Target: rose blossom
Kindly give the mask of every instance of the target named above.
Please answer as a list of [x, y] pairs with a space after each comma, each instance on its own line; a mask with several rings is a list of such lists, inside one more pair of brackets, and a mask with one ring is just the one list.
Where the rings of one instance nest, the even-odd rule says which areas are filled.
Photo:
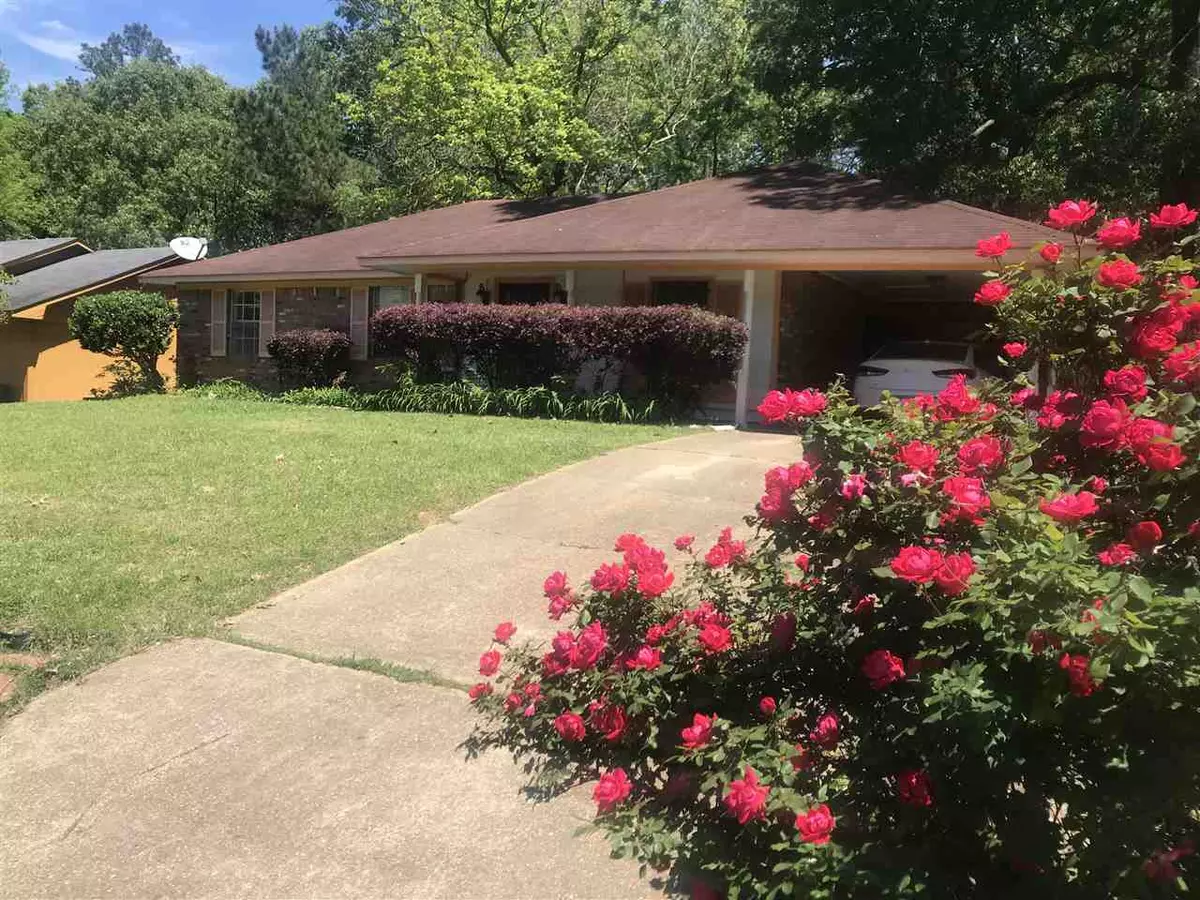
[[1159, 850], [1143, 863], [1142, 869], [1147, 878], [1158, 883], [1171, 883], [1181, 877], [1179, 870], [1175, 864], [1181, 859], [1194, 853], [1195, 849], [1193, 842], [1187, 838], [1177, 846], [1168, 850]]
[[1061, 258], [1064, 248], [1062, 244], [1057, 242], [1048, 242], [1039, 248], [1039, 254], [1044, 261], [1053, 264], [1057, 264]]
[[684, 551], [688, 550], [692, 545], [694, 541], [694, 535], [686, 534], [675, 538], [674, 542], [674, 546], [677, 550]]
[[983, 258], [998, 258], [1004, 256], [1013, 246], [1009, 232], [1001, 232], [990, 237], [982, 239], [977, 242], [976, 256]]
[[1098, 506], [1095, 501], [1095, 495], [1087, 491], [1080, 491], [1076, 494], [1061, 494], [1052, 501], [1042, 500], [1039, 505], [1041, 511], [1056, 521], [1065, 524], [1075, 524], [1098, 511]]
[[662, 651], [655, 647], [644, 645], [625, 663], [628, 669], [639, 669], [650, 671], [657, 669], [662, 663]]
[[1144, 520], [1136, 523], [1128, 528], [1126, 532], [1126, 541], [1140, 550], [1150, 550], [1163, 540], [1163, 532], [1161, 526], [1153, 520]]
[[1064, 200], [1059, 205], [1048, 210], [1046, 225], [1061, 230], [1067, 230], [1084, 224], [1096, 214], [1098, 207], [1094, 202], [1085, 200]]
[[493, 650], [489, 650], [481, 655], [479, 662], [479, 670], [480, 674], [486, 677], [490, 677], [498, 671], [502, 657], [499, 651]]
[[1123, 258], [1102, 263], [1097, 270], [1096, 280], [1103, 286], [1120, 290], [1127, 290], [1131, 289], [1142, 281], [1142, 276], [1136, 264]]
[[1130, 352], [1139, 358], [1152, 360], [1168, 353], [1176, 347], [1178, 337], [1183, 327], [1183, 317], [1177, 307], [1167, 307], [1134, 321], [1130, 344]]
[[978, 525], [982, 516], [991, 506], [990, 498], [982, 479], [976, 477], [954, 476], [944, 480], [942, 490], [951, 500], [952, 505], [946, 516], [946, 520], [965, 520]]
[[494, 639], [498, 642], [503, 644], [507, 642], [517, 630], [516, 626], [512, 623], [507, 621], [497, 625], [494, 632]]
[[795, 391], [789, 388], [782, 390], [771, 390], [764, 398], [756, 410], [767, 423], [794, 422], [800, 419], [817, 415], [825, 410], [828, 400], [822, 392], [807, 388], [801, 391]]
[[717, 569], [722, 568], [743, 560], [745, 556], [745, 541], [735, 541], [732, 537], [732, 528], [726, 527], [721, 531], [716, 544], [705, 554], [705, 561], [709, 568]]
[[897, 794], [900, 801], [908, 805], [918, 807], [928, 807], [933, 804], [932, 791], [932, 783], [927, 773], [922, 770], [906, 770], [897, 774], [896, 779]]
[[1147, 418], [1137, 418], [1126, 429], [1126, 437], [1135, 456], [1142, 464], [1155, 471], [1168, 471], [1178, 467], [1186, 458], [1178, 444], [1172, 442], [1175, 429], [1170, 424]]
[[1192, 342], [1179, 348], [1169, 355], [1163, 362], [1164, 373], [1170, 381], [1190, 386], [1200, 385], [1200, 342]]
[[901, 447], [895, 458], [912, 471], [921, 472], [928, 475], [932, 474], [937, 464], [939, 457], [939, 452], [936, 447], [918, 440], [913, 440]]
[[682, 744], [686, 749], [694, 750], [704, 746], [711, 740], [714, 728], [718, 720], [717, 714], [707, 716], [696, 712], [693, 717], [693, 725], [681, 729]]
[[630, 571], [626, 564], [607, 563], [601, 565], [594, 573], [590, 582], [593, 589], [599, 592], [606, 592], [614, 594], [621, 592], [628, 586]]
[[985, 475], [998, 469], [1004, 463], [1004, 451], [1001, 442], [993, 436], [985, 435], [967, 440], [957, 452], [960, 474], [965, 475]]
[[796, 826], [802, 842], [818, 845], [823, 845], [828, 843], [836, 822], [827, 805], [823, 804], [796, 816]]
[[914, 545], [902, 548], [893, 559], [890, 564], [891, 569], [897, 577], [914, 584], [926, 584], [932, 582], [935, 574], [942, 562], [942, 555], [937, 551]]
[[1080, 426], [1080, 442], [1082, 446], [1089, 448], [1117, 449], [1125, 442], [1124, 431], [1130, 417], [1126, 406], [1120, 399], [1112, 402], [1102, 400], [1093, 403], [1084, 416]]
[[572, 594], [568, 593], [562, 595], [558, 595], [551, 598], [548, 608], [548, 614], [551, 619], [556, 621], [573, 606], [575, 599]]
[[610, 742], [617, 742], [623, 735], [627, 726], [627, 718], [623, 707], [598, 700], [589, 703], [589, 721], [593, 729], [602, 735], [604, 739]]
[[938, 418], [944, 421], [977, 412], [981, 405], [978, 399], [967, 386], [965, 374], [960, 374], [953, 377], [945, 388], [936, 397]]
[[474, 685], [469, 689], [468, 694], [471, 701], [474, 702], [485, 696], [490, 695], [494, 690], [492, 684], [485, 682], [481, 682]]
[[751, 820], [765, 818], [766, 802], [770, 792], [769, 786], [760, 783], [757, 775], [751, 767], [745, 766], [742, 779], [734, 780], [729, 783], [728, 791], [724, 798], [724, 804], [727, 810], [738, 819], [739, 824], [745, 825]]
[[767, 718], [769, 718], [774, 715], [777, 709], [777, 702], [772, 696], [762, 696], [759, 701], [758, 706], [760, 714]]
[[847, 476], [841, 485], [840, 492], [843, 497], [848, 500], [856, 500], [862, 497], [866, 491], [867, 483], [865, 476], [861, 474], [855, 473]]
[[593, 667], [597, 662], [607, 647], [607, 636], [602, 624], [595, 621], [580, 632], [570, 652], [570, 667], [580, 670], [585, 670]]
[[1085, 484], [1087, 488], [1096, 494], [1102, 494], [1108, 489], [1108, 480], [1100, 476], [1094, 476]]
[[555, 718], [553, 723], [556, 731], [565, 741], [576, 742], [584, 740], [586, 736], [586, 729], [582, 717], [572, 711], [566, 711]]
[[1025, 355], [1028, 348], [1025, 343], [1015, 341], [1013, 342], [1008, 342], [1002, 345], [1002, 352], [1011, 359], [1018, 359]]
[[794, 559], [794, 564], [802, 571], [806, 573], [809, 571], [811, 559], [811, 555], [804, 552], [799, 552]]
[[879, 598], [874, 594], [867, 594], [857, 600], [851, 610], [851, 614], [857, 616], [866, 616], [873, 612], [877, 603]]
[[1164, 204], [1157, 213], [1150, 213], [1150, 223], [1152, 228], [1161, 229], [1173, 229], [1192, 224], [1197, 219], [1197, 211], [1188, 208], [1187, 203], [1179, 203], [1174, 205]]
[[632, 785], [624, 769], [620, 767], [613, 769], [601, 776], [593, 791], [593, 798], [596, 803], [600, 813], [606, 813], [611, 811], [628, 797], [632, 790]]
[[955, 554], [946, 554], [941, 565], [934, 574], [934, 581], [943, 592], [949, 596], [956, 596], [966, 591], [969, 587], [970, 576], [976, 571], [974, 560], [969, 553], [964, 552]]
[[1009, 399], [1010, 404], [1014, 406], [1030, 408], [1036, 408], [1039, 402], [1036, 389], [1032, 387], [1026, 387], [1012, 393]]
[[1104, 376], [1104, 385], [1110, 396], [1115, 399], [1121, 399], [1134, 403], [1139, 402], [1147, 396], [1146, 377], [1145, 369], [1136, 365], [1127, 365], [1117, 370], [1108, 370]]
[[703, 647], [707, 655], [717, 654], [729, 649], [732, 644], [732, 636], [730, 630], [715, 623], [708, 623], [700, 631], [697, 636], [698, 641]]
[[1124, 543], [1114, 543], [1104, 550], [1097, 552], [1097, 558], [1100, 563], [1107, 566], [1119, 566], [1138, 559], [1138, 554], [1131, 545]]
[[1140, 223], [1127, 217], [1118, 217], [1104, 223], [1096, 232], [1096, 240], [1101, 246], [1111, 249], [1120, 249], [1137, 242], [1141, 238]]
[[819, 718], [815, 727], [809, 735], [810, 740], [826, 749], [831, 749], [837, 745], [840, 739], [840, 720], [836, 713], [828, 712]]
[[894, 682], [903, 679], [906, 674], [903, 662], [899, 657], [884, 648], [870, 652], [864, 659], [861, 668], [862, 672], [875, 690], [882, 690]]
[[998, 279], [992, 279], [984, 283], [975, 293], [974, 299], [977, 304], [987, 306], [996, 306], [1005, 300], [1012, 292], [1011, 287], [1003, 281]]
[[1069, 688], [1074, 695], [1084, 697], [1091, 695], [1098, 686], [1090, 674], [1090, 659], [1087, 655], [1081, 654], [1074, 655], [1065, 653], [1059, 658], [1059, 667], [1067, 673]]

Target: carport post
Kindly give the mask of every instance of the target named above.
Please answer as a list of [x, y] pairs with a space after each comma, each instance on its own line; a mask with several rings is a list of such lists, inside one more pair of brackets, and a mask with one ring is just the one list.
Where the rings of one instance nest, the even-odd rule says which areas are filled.
[[782, 274], [776, 270], [744, 270], [742, 320], [750, 333], [742, 365], [738, 372], [737, 383], [735, 421], [738, 426], [748, 426], [752, 410], [771, 387], [774, 377], [774, 359], [777, 325], [777, 312]]

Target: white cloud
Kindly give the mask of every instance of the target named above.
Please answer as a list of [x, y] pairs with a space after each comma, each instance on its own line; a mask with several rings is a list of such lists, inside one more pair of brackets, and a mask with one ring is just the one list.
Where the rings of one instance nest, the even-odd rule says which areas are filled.
[[18, 30], [13, 33], [20, 41], [31, 48], [51, 57], [70, 62], [75, 62], [78, 58], [81, 44], [83, 40], [77, 37], [71, 38], [64, 37], [58, 38], [33, 34]]
[[40, 21], [39, 25], [43, 30], [73, 36], [75, 35], [75, 31], [61, 21], [56, 19]]

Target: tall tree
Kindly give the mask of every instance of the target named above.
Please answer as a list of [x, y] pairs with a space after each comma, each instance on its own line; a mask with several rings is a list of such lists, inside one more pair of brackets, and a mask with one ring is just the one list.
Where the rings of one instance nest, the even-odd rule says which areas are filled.
[[82, 69], [95, 76], [111, 75], [127, 63], [140, 59], [178, 67], [180, 60], [167, 44], [155, 35], [148, 26], [142, 23], [131, 23], [125, 25], [121, 31], [112, 33], [99, 45], [81, 44], [79, 62]]
[[9, 110], [7, 103], [9, 96], [9, 73], [6, 67], [0, 62], [0, 240], [30, 236], [42, 216], [36, 193], [38, 183], [22, 150], [27, 142], [26, 124], [23, 118]]
[[781, 140], [790, 153], [836, 159], [870, 173], [895, 176], [915, 190], [972, 201], [1016, 213], [1035, 214], [1050, 197], [1066, 194], [1096, 197], [1120, 208], [1138, 207], [1158, 198], [1195, 201], [1200, 197], [1200, 0], [1017, 0], [962, 3], [952, 0], [755, 0], [756, 56], [761, 83], [778, 104], [784, 128]]

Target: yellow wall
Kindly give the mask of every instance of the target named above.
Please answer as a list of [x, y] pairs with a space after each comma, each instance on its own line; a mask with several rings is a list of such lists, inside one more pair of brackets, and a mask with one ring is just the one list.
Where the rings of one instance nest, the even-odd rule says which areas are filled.
[[[114, 361], [109, 357], [86, 351], [68, 335], [67, 320], [73, 304], [69, 302], [51, 304], [46, 310], [44, 318], [35, 320], [13, 318], [0, 327], [0, 385], [12, 386], [18, 393], [19, 399], [32, 401], [53, 400], [77, 400], [89, 397], [93, 389], [105, 389], [111, 382], [103, 370]], [[173, 384], [175, 373], [175, 336], [172, 335], [171, 345], [159, 361], [159, 371]]]

